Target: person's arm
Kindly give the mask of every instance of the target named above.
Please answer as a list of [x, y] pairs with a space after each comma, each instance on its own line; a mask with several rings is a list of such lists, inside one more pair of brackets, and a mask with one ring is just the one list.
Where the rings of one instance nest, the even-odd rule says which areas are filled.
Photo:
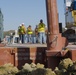
[[26, 28], [24, 26], [24, 32], [26, 35]]

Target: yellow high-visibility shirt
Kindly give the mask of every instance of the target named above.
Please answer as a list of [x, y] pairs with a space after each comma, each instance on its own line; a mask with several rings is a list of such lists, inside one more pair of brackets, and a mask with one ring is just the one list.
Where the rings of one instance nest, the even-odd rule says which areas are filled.
[[27, 33], [28, 34], [33, 34], [33, 32], [31, 28], [29, 27], [28, 26]]
[[45, 24], [43, 23], [39, 23], [38, 28], [38, 32], [45, 32]]

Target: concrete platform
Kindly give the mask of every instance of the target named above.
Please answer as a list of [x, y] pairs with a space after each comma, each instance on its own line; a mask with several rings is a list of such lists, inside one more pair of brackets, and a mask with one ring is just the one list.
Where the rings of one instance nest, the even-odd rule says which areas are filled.
[[[30, 46], [30, 48], [43, 47], [47, 47], [47, 44], [20, 44], [14, 43], [16, 44], [6, 44], [5, 47], [11, 47], [24, 48], [29, 48]], [[67, 48], [71, 50], [75, 50], [76, 49], [76, 45], [72, 44], [68, 44], [65, 48]]]
[[17, 44], [8, 44], [4, 47], [18, 47], [16, 48], [24, 47], [22, 48], [27, 47], [32, 47], [30, 48], [39, 47], [47, 47], [47, 44], [19, 44], [15, 43]]

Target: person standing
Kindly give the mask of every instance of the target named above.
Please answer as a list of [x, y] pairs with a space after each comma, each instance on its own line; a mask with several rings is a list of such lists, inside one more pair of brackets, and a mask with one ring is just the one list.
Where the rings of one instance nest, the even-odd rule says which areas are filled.
[[10, 33], [10, 42], [12, 45], [13, 39], [13, 33]]
[[33, 43], [33, 37], [32, 39], [33, 31], [31, 25], [29, 25], [27, 29], [28, 41], [28, 43]]
[[23, 33], [22, 39], [22, 43], [27, 43], [27, 38], [26, 40], [27, 36], [26, 33], [26, 29], [24, 23], [22, 23], [22, 27]]
[[38, 43], [38, 25], [36, 25], [36, 27], [34, 31], [35, 32], [35, 36], [34, 43]]
[[18, 30], [19, 36], [21, 43], [26, 43], [24, 42], [25, 40], [26, 29], [24, 25], [24, 23], [22, 23], [19, 28]]
[[42, 19], [41, 18], [39, 25], [38, 23], [38, 27], [39, 39], [39, 43], [42, 44], [46, 44], [46, 39], [45, 32], [46, 28], [45, 24], [44, 24]]

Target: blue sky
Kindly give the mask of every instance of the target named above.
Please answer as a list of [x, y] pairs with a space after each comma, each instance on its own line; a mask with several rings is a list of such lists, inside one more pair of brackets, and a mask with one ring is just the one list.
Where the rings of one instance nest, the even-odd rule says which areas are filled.
[[[4, 16], [4, 29], [5, 31], [10, 30], [17, 30], [18, 26], [22, 23], [24, 23], [27, 28], [29, 24], [30, 25], [31, 25], [33, 29], [34, 29], [37, 24], [38, 24], [40, 19], [43, 19], [44, 23], [47, 25], [46, 11], [45, 0], [0, 0], [0, 7], [2, 12]], [[59, 22], [62, 22], [63, 24], [63, 28], [65, 26], [65, 22], [64, 9], [64, 0], [57, 0], [57, 4], [59, 16]]]

